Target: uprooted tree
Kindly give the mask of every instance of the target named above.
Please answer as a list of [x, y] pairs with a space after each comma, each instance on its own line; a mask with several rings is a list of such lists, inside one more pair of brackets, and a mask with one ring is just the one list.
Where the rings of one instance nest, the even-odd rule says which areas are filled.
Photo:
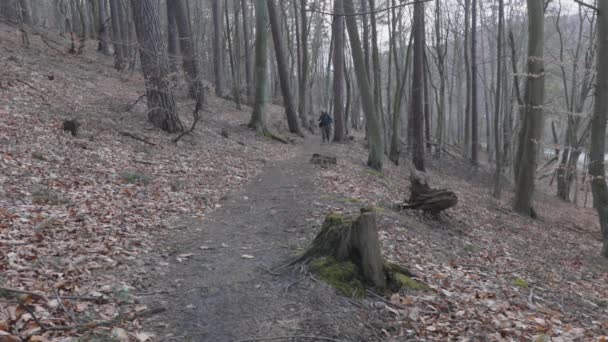
[[452, 191], [445, 189], [432, 189], [429, 184], [429, 179], [426, 173], [410, 168], [410, 197], [407, 203], [400, 203], [397, 205], [397, 209], [414, 209], [421, 210], [434, 216], [438, 215], [439, 213], [456, 205], [458, 201], [457, 195]]
[[404, 286], [417, 289], [423, 289], [424, 285], [418, 283], [410, 278], [411, 273], [403, 267], [386, 261], [382, 256], [376, 223], [376, 215], [373, 208], [362, 208], [359, 216], [355, 218], [347, 217], [333, 213], [327, 216], [320, 231], [304, 254], [290, 264], [301, 263], [310, 264], [313, 271], [318, 272], [324, 279], [347, 295], [360, 296], [365, 293], [365, 285], [370, 285], [379, 290], [391, 289], [395, 290]]

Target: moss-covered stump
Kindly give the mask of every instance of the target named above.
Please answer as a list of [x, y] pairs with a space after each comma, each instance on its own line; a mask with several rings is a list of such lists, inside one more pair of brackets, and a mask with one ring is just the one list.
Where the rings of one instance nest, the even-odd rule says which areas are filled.
[[376, 214], [372, 208], [363, 208], [360, 215], [355, 218], [346, 217], [333, 213], [328, 215], [323, 223], [322, 228], [306, 251], [298, 260], [306, 263], [310, 263], [312, 271], [319, 274], [321, 278], [338, 289], [346, 295], [353, 296], [361, 296], [364, 292], [364, 285], [370, 285], [381, 291], [388, 289], [394, 290], [405, 287], [417, 290], [423, 289], [424, 285], [418, 283], [410, 278], [411, 274], [404, 268], [398, 265], [386, 262], [381, 255], [379, 238], [376, 223]]

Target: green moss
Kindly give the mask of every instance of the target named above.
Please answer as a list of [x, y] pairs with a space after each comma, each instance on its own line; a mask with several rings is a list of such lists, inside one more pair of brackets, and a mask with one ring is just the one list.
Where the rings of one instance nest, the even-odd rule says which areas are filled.
[[412, 278], [401, 273], [396, 272], [394, 275], [395, 280], [399, 283], [402, 287], [417, 291], [424, 291], [429, 289], [427, 286], [413, 279]]
[[369, 168], [365, 168], [363, 172], [366, 174], [374, 176], [382, 179], [386, 178], [384, 174], [382, 172]]
[[356, 204], [360, 202], [357, 198], [348, 197], [344, 200], [348, 203], [351, 203]]
[[136, 172], [126, 172], [122, 173], [121, 178], [124, 182], [131, 184], [140, 184], [147, 185], [151, 181], [150, 177], [147, 176]]
[[522, 288], [528, 288], [529, 286], [527, 281], [523, 279], [519, 278], [515, 278], [513, 281], [513, 285]]
[[330, 257], [324, 257], [313, 260], [310, 264], [312, 271], [320, 276], [325, 281], [337, 289], [346, 296], [355, 297], [363, 297], [365, 294], [365, 288], [361, 280], [359, 268], [351, 262], [339, 262]]

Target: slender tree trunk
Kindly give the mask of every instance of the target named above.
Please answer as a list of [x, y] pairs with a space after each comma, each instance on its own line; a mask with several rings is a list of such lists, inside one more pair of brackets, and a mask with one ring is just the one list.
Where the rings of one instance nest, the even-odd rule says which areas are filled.
[[464, 144], [463, 148], [465, 156], [470, 156], [471, 140], [471, 93], [472, 87], [471, 64], [469, 58], [470, 45], [469, 41], [470, 37], [470, 0], [465, 0], [465, 23], [464, 44], [463, 48], [464, 54], [466, 85], [466, 94], [464, 119]]
[[368, 128], [369, 136], [369, 147], [370, 151], [367, 164], [371, 167], [377, 170], [382, 170], [384, 154], [383, 143], [379, 121], [375, 109], [372, 93], [367, 75], [363, 53], [356, 22], [356, 19], [354, 15], [355, 11], [353, 4], [353, 0], [343, 0], [346, 25], [350, 40], [350, 44], [358, 83]]
[[606, 127], [608, 108], [608, 64], [604, 62], [598, 62], [608, 60], [608, 18], [605, 13], [608, 13], [608, 1], [597, 1], [600, 13], [598, 17], [597, 36], [597, 49], [596, 78], [595, 101], [592, 119], [589, 171], [592, 178], [591, 182], [594, 206], [597, 210], [603, 238], [603, 244], [602, 255], [608, 258], [608, 187], [606, 183], [606, 177], [604, 161], [605, 157], [605, 147]]
[[146, 85], [146, 95], [148, 107], [148, 119], [158, 128], [172, 133], [182, 131], [183, 128], [178, 116], [174, 97], [169, 85], [168, 75], [169, 71], [167, 59], [167, 53], [163, 43], [157, 4], [155, 0], [131, 0], [135, 25], [140, 48], [140, 54], [142, 69]]
[[308, 50], [308, 31], [307, 8], [307, 0], [300, 0], [300, 25], [301, 37], [299, 37], [301, 49], [301, 75], [299, 87], [299, 114], [302, 125], [302, 127], [311, 130], [313, 129], [309, 124], [309, 116], [307, 102], [307, 90], [308, 84], [309, 64], [308, 57], [309, 59]]
[[125, 65], [125, 48], [122, 41], [121, 24], [118, 12], [122, 11], [119, 0], [110, 0], [111, 17], [112, 31], [112, 37], [114, 48], [114, 65], [115, 69], [120, 71], [124, 69]]
[[167, 31], [168, 51], [169, 65], [171, 72], [178, 72], [178, 53], [179, 46], [178, 39], [178, 32], [176, 16], [175, 11], [174, 1], [166, 1], [167, 19]]
[[523, 127], [523, 139], [519, 143], [522, 149], [521, 159], [515, 187], [514, 210], [521, 214], [534, 217], [536, 215], [532, 206], [532, 199], [534, 191], [537, 156], [542, 136], [543, 122], [544, 80], [543, 45], [544, 33], [544, 0], [528, 0], [528, 36], [528, 51], [527, 74], [525, 98], [525, 115]]
[[182, 67], [186, 75], [189, 88], [189, 96], [198, 100], [201, 104], [205, 102], [203, 86], [199, 74], [196, 58], [196, 54], [193, 41], [189, 12], [186, 0], [171, 0], [170, 2], [175, 16], [179, 39], [179, 43], [182, 56]]
[[424, 17], [424, 3], [418, 2], [414, 4], [414, 21], [413, 25], [414, 35], [413, 63], [412, 86], [412, 96], [409, 132], [411, 136], [412, 154], [412, 160], [416, 170], [425, 171], [424, 160], [424, 138], [423, 134], [424, 124], [424, 107], [423, 103], [424, 95], [424, 76], [425, 72], [424, 61], [424, 36], [425, 32]]
[[124, 56], [125, 60], [129, 60], [132, 55], [132, 47], [130, 43], [129, 26], [129, 21], [128, 19], [130, 11], [130, 5], [128, 2], [124, 2], [120, 1], [119, 4], [119, 9], [118, 14], [119, 20], [121, 27], [120, 31], [121, 37], [121, 41], [123, 48]]
[[97, 50], [105, 55], [110, 55], [110, 51], [108, 41], [108, 33], [106, 20], [107, 20], [106, 8], [105, 4], [105, 0], [98, 0], [98, 27], [99, 25], [98, 34], [98, 46]]
[[340, 142], [344, 140], [344, 136], [346, 123], [344, 119], [344, 80], [345, 60], [344, 27], [344, 17], [340, 15], [343, 13], [343, 5], [342, 0], [334, 0], [334, 13], [338, 15], [333, 17], [332, 32], [334, 46], [333, 47], [333, 64], [334, 72], [333, 85], [334, 111], [333, 109], [335, 123], [334, 128], [334, 136], [333, 140], [336, 142]]
[[[383, 113], [382, 92], [382, 86], [381, 67], [379, 50], [378, 45], [378, 37], [376, 21], [376, 14], [371, 12], [370, 17], [371, 31], [372, 61], [373, 73], [372, 71], [373, 79], [374, 103], [376, 107], [376, 112], [382, 123], [382, 133], [384, 147], [388, 145], [388, 140], [385, 133], [387, 130], [386, 118]], [[369, 11], [374, 12], [376, 8], [375, 5], [375, 0], [369, 0]], [[384, 152], [388, 154], [388, 151]]]
[[211, 0], [212, 7], [213, 27], [214, 27], [213, 42], [214, 66], [214, 70], [215, 92], [216, 96], [221, 97], [225, 95], [226, 83], [224, 73], [224, 67], [223, 44], [222, 37], [223, 33], [222, 24], [222, 0]]
[[231, 36], [230, 28], [229, 11], [228, 6], [225, 7], [225, 22], [227, 34], [227, 38], [229, 49], [229, 58], [230, 62], [234, 96], [237, 109], [241, 110], [240, 79], [240, 50], [239, 26], [238, 15], [239, 7], [237, 1], [234, 4], [234, 28], [235, 32], [234, 37], [234, 45]]
[[471, 19], [471, 159], [474, 164], [478, 162], [479, 139], [478, 136], [479, 131], [478, 126], [478, 100], [477, 95], [478, 89], [477, 60], [477, 52], [477, 0], [472, 0]]
[[268, 88], [268, 29], [268, 10], [266, 0], [256, 0], [255, 5], [256, 24], [255, 45], [255, 79], [256, 81], [254, 106], [249, 126], [261, 134], [266, 134], [266, 115], [265, 110]]
[[501, 194], [501, 190], [502, 160], [500, 138], [500, 121], [501, 105], [502, 73], [501, 75], [503, 65], [502, 48], [503, 35], [504, 17], [504, 7], [503, 0], [498, 0], [498, 9], [497, 48], [496, 79], [496, 89], [494, 114], [494, 134], [495, 156], [496, 167], [494, 181], [493, 197], [500, 198]]
[[243, 26], [243, 36], [245, 59], [245, 70], [246, 88], [246, 92], [247, 102], [251, 103], [253, 78], [252, 75], [253, 71], [250, 47], [250, 37], [248, 12], [248, 8], [247, 3], [250, 0], [241, 0], [241, 7]]
[[289, 78], [289, 73], [282, 32], [279, 21], [279, 16], [275, 1], [276, 0], [267, 0], [268, 12], [274, 45], [274, 48], [277, 62], [280, 84], [284, 100], [285, 112], [287, 119], [290, 132], [298, 134], [301, 134], [299, 126]]

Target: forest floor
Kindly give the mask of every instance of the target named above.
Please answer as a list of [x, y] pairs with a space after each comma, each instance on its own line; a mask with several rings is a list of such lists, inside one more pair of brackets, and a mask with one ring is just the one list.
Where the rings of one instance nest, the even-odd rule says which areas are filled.
[[[321, 145], [318, 137], [290, 137], [294, 143], [285, 145], [260, 137], [245, 126], [251, 109], [236, 110], [232, 102], [212, 97], [195, 132], [175, 144], [172, 136], [151, 128], [145, 121], [145, 103], [133, 104], [143, 92], [143, 79], [136, 73], [113, 71], [111, 58], [96, 55], [92, 41], [82, 55], [68, 55], [69, 41], [49, 33], [44, 40], [32, 34], [30, 49], [22, 48], [19, 31], [0, 24], [0, 314], [0, 341], [78, 341], [74, 336], [97, 341], [221, 341], [290, 335], [309, 335], [344, 341], [423, 341], [468, 340], [603, 341], [608, 330], [608, 261], [599, 257], [601, 240], [595, 211], [559, 201], [552, 195], [539, 191], [535, 202], [541, 218], [533, 221], [514, 214], [508, 205], [513, 192], [506, 188], [500, 201], [489, 196], [491, 174], [449, 154], [428, 162], [433, 187], [454, 189], [460, 202], [438, 221], [413, 211], [397, 212], [390, 209], [392, 203], [408, 198], [408, 169], [387, 164], [382, 174], [365, 167], [366, 151], [360, 138], [347, 144]], [[422, 291], [404, 290], [380, 300], [374, 296], [364, 299], [345, 298], [300, 268], [277, 275], [267, 271], [285, 263], [309, 244], [328, 212], [352, 214], [368, 204], [376, 206], [384, 257], [410, 268], [429, 289]], [[322, 169], [308, 163], [311, 153], [320, 151], [337, 156], [339, 164]], [[269, 106], [269, 119], [273, 129], [285, 135], [281, 107]], [[77, 117], [83, 125], [77, 138], [61, 131], [62, 120]], [[179, 98], [180, 115], [188, 126], [193, 102], [183, 96]]]

